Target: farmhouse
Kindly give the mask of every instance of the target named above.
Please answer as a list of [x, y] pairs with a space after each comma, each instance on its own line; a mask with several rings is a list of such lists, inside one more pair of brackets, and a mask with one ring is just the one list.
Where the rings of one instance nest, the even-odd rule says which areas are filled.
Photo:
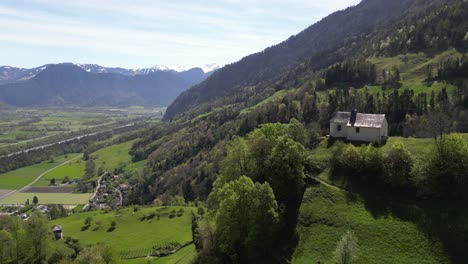
[[380, 143], [385, 142], [388, 138], [388, 123], [384, 114], [372, 114], [358, 113], [354, 110], [351, 112], [336, 112], [330, 122], [330, 136], [334, 138], [342, 138], [350, 141], [369, 142], [376, 142]]

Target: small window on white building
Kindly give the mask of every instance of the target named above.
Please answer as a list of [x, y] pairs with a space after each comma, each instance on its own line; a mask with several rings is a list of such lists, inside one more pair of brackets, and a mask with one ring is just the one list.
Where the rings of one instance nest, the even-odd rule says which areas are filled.
[[356, 127], [356, 133], [360, 133], [360, 127]]
[[337, 126], [337, 131], [341, 131], [342, 130], [342, 126], [340, 125]]

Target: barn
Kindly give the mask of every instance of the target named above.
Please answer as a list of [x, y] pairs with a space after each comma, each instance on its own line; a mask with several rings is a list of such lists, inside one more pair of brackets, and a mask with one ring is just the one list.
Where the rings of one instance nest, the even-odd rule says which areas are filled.
[[350, 112], [336, 112], [330, 122], [330, 137], [345, 139], [349, 141], [364, 142], [372, 143], [373, 142], [384, 143], [388, 138], [388, 123], [384, 114], [374, 114], [358, 113], [354, 110]]

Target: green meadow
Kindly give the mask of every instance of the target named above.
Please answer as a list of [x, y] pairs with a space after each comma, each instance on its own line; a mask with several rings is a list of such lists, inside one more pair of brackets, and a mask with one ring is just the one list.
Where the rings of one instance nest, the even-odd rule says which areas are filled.
[[[79, 240], [82, 245], [92, 245], [101, 242], [105, 243], [111, 246], [118, 254], [123, 251], [151, 251], [152, 247], [172, 242], [176, 242], [181, 244], [192, 241], [191, 224], [191, 214], [194, 209], [190, 207], [154, 207], [150, 208], [140, 208], [135, 213], [133, 208], [125, 208], [111, 212], [101, 211], [96, 211], [80, 213], [51, 221], [50, 225], [58, 224], [63, 226], [64, 236], [68, 236]], [[194, 247], [190, 246], [167, 258], [155, 259], [154, 263], [177, 263], [176, 261], [181, 260], [181, 263], [188, 263], [194, 253]], [[124, 260], [122, 263], [145, 263], [145, 259]], [[84, 222], [89, 216], [92, 219], [90, 227], [86, 227]], [[114, 220], [116, 225], [114, 230], [110, 230], [110, 226]], [[177, 214], [181, 209], [183, 212], [177, 215]], [[174, 210], [176, 215], [171, 216]]]
[[[189, 264], [193, 262], [191, 261], [195, 258], [196, 254], [195, 246], [193, 244], [188, 246], [181, 249], [175, 253], [166, 257], [159, 258], [157, 257], [151, 257], [152, 263], [157, 264]], [[136, 258], [138, 259], [124, 260], [120, 260], [119, 263], [132, 264], [146, 264], [148, 263], [146, 258]]]
[[62, 179], [64, 179], [67, 175], [71, 179], [79, 179], [83, 177], [86, 163], [82, 159], [78, 159], [57, 168], [46, 174], [37, 182], [32, 186], [48, 186], [51, 179], [55, 179], [57, 183], [60, 183]]
[[[78, 156], [78, 154], [67, 154], [69, 155], [64, 155], [53, 158], [53, 160], [49, 160], [33, 165], [25, 167], [12, 171], [0, 174], [0, 189], [6, 189], [17, 190], [34, 181], [38, 176], [59, 165]], [[67, 166], [66, 164], [62, 166]]]
[[[359, 249], [355, 263], [451, 263], [450, 256], [446, 251], [446, 246], [450, 244], [450, 236], [449, 227], [445, 226], [445, 231], [441, 221], [434, 216], [439, 211], [446, 213], [442, 203], [432, 206], [422, 203], [408, 202], [398, 197], [390, 199], [376, 195], [363, 196], [328, 187], [324, 185], [307, 189], [300, 210], [299, 222], [297, 228], [299, 239], [298, 245], [294, 254], [292, 263], [298, 264], [313, 263], [335, 263], [333, 259], [333, 253], [340, 238], [348, 230], [353, 231], [358, 238]], [[465, 224], [467, 219], [466, 209], [459, 213], [464, 216]], [[442, 233], [446, 231], [446, 236]], [[457, 239], [452, 238], [452, 242]]]
[[112, 171], [117, 168], [121, 167], [127, 170], [135, 171], [139, 170], [143, 168], [145, 163], [146, 162], [142, 161], [135, 163], [132, 162], [132, 158], [129, 152], [132, 146], [138, 139], [133, 140], [129, 141], [123, 143], [110, 146], [99, 150], [90, 155], [96, 157], [95, 163], [96, 169], [101, 168], [105, 171]]

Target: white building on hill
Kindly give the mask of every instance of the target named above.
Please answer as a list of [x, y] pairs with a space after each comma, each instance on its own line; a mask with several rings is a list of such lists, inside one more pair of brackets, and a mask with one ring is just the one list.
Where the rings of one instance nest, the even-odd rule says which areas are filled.
[[385, 142], [388, 138], [388, 123], [384, 114], [370, 114], [358, 113], [355, 111], [350, 112], [336, 112], [330, 122], [330, 136], [334, 138], [342, 138], [350, 141], [369, 142], [376, 142], [380, 143]]

